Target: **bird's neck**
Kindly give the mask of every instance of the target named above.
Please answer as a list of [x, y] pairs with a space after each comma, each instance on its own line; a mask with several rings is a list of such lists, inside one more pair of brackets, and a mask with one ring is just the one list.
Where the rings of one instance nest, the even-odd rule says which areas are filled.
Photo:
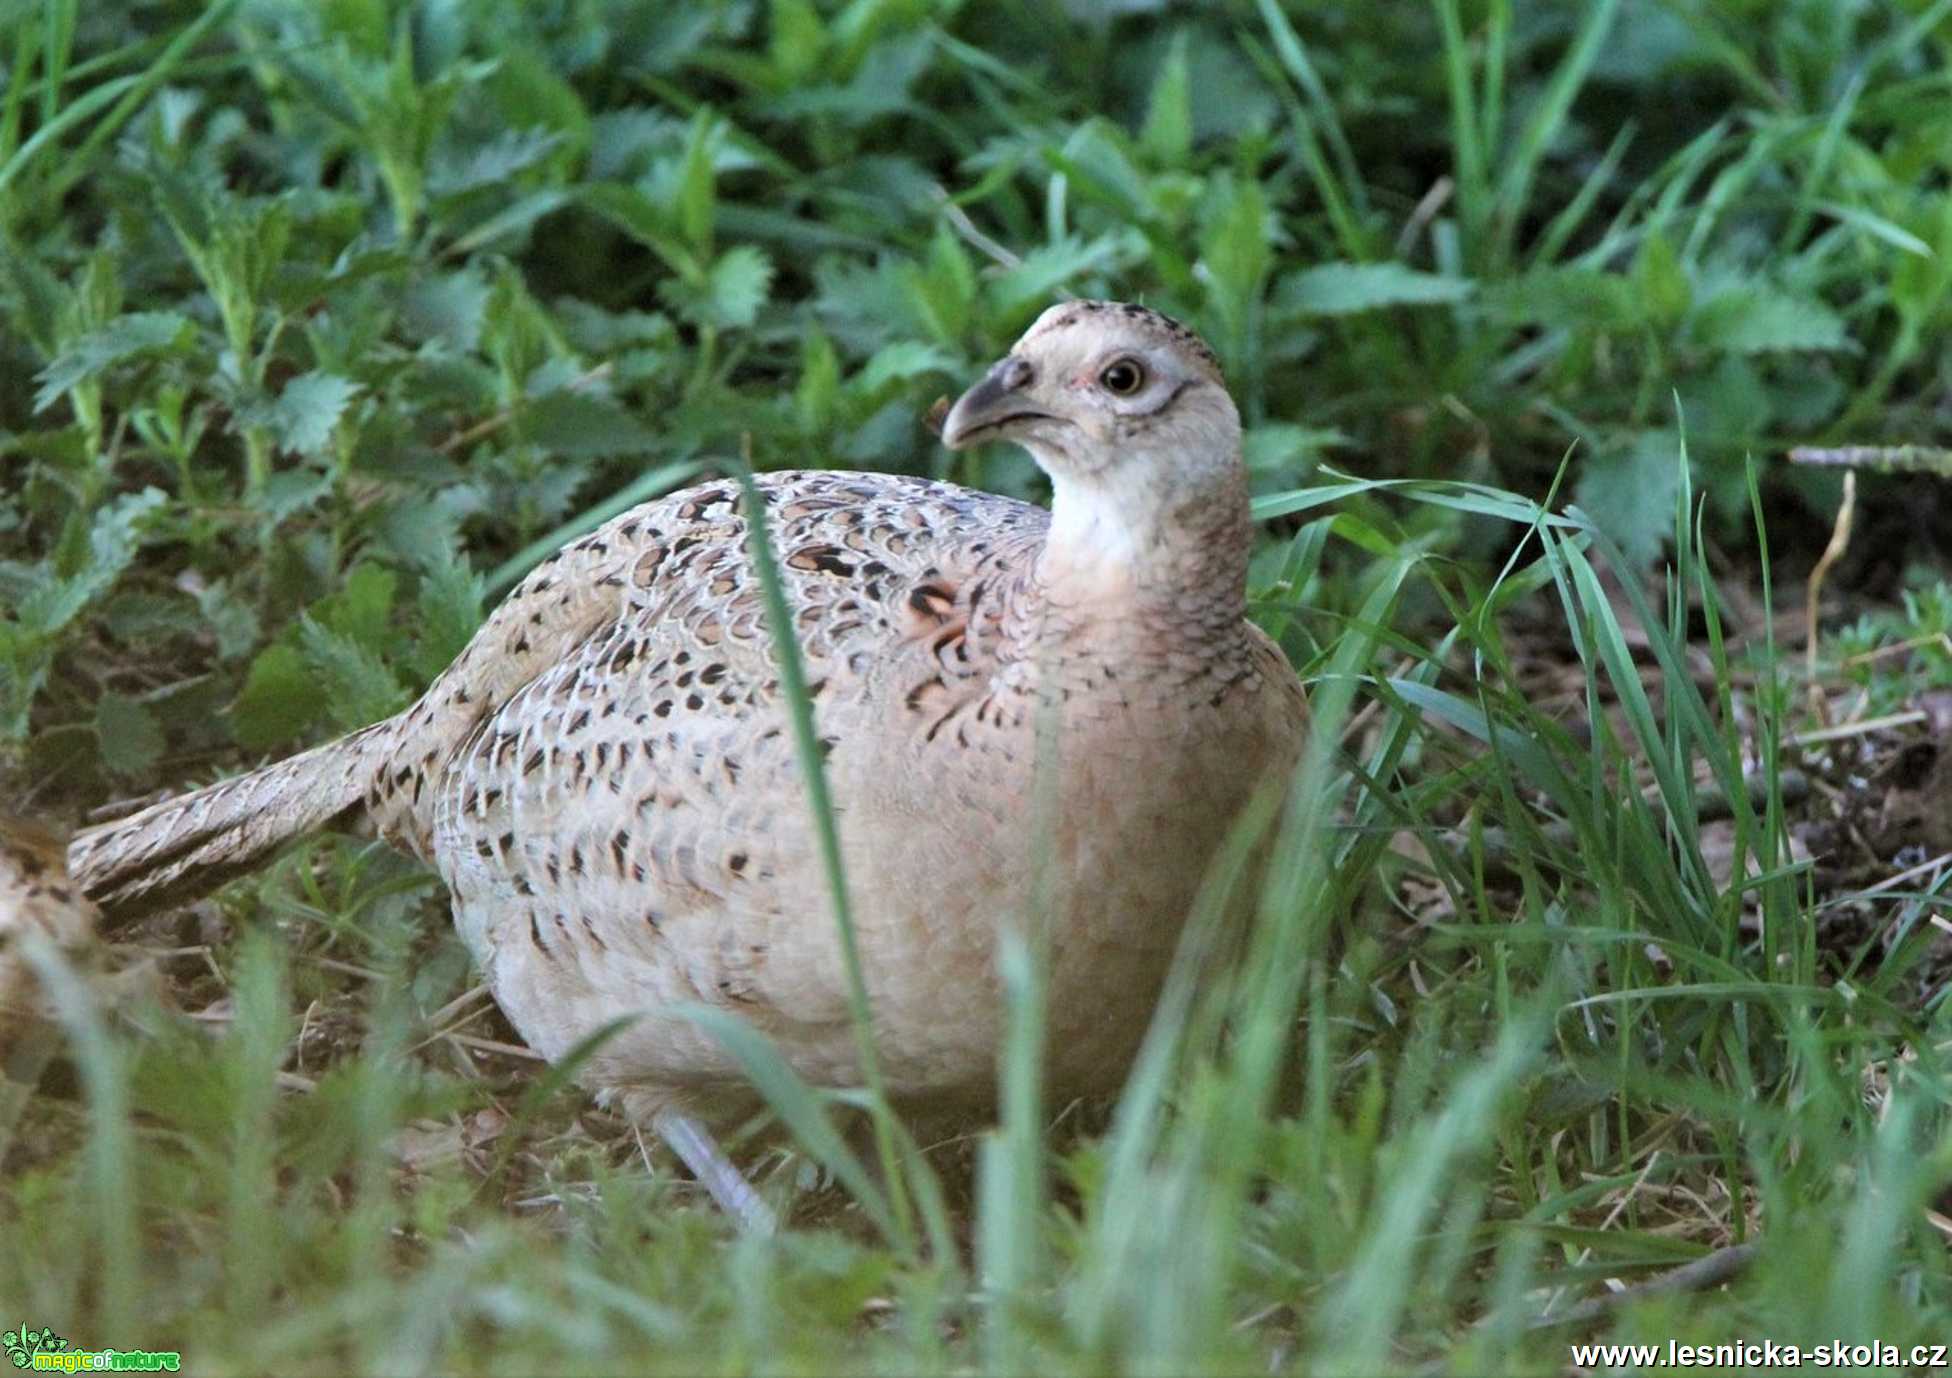
[[1192, 673], [1225, 660], [1244, 643], [1245, 587], [1252, 532], [1245, 473], [1239, 472], [1184, 493], [1142, 493], [1074, 480], [1057, 482], [1050, 527], [1029, 579], [1030, 617], [1022, 630], [1036, 644], [1039, 659], [1116, 656], [1126, 662]]

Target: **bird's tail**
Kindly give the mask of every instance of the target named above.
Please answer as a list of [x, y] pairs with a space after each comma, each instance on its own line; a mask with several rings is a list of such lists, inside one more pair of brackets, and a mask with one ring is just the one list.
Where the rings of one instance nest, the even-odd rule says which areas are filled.
[[356, 807], [364, 797], [388, 723], [381, 723], [272, 765], [151, 806], [129, 816], [81, 832], [69, 845], [68, 862], [73, 878], [114, 924], [198, 897], [251, 868], [287, 841], [323, 826]]

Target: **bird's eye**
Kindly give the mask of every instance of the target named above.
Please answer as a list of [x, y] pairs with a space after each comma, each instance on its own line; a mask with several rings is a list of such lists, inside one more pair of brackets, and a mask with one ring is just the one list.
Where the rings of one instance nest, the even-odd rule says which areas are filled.
[[1107, 365], [1100, 375], [1099, 381], [1109, 392], [1122, 397], [1129, 397], [1141, 390], [1145, 381], [1145, 372], [1138, 362], [1129, 358], [1120, 358]]

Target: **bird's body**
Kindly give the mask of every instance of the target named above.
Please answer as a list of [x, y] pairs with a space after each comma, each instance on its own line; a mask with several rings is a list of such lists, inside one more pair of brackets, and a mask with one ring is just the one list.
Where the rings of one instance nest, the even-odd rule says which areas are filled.
[[[1306, 715], [1300, 686], [1277, 649], [1243, 618], [1250, 534], [1237, 420], [1208, 353], [1180, 328], [1141, 309], [1079, 303], [1052, 311], [948, 419], [952, 443], [988, 432], [1021, 437], [1055, 478], [1055, 511], [918, 478], [816, 471], [768, 474], [757, 481], [805, 670], [840, 837], [883, 1069], [891, 1092], [911, 1101], [987, 1101], [1002, 1017], [995, 942], [1006, 922], [1039, 932], [1048, 957], [1051, 1081], [1066, 1094], [1114, 1086], [1138, 1040], [1209, 859], [1254, 792], [1297, 758]], [[563, 550], [523, 581], [412, 709], [338, 742], [83, 836], [72, 854], [77, 873], [111, 911], [162, 901], [248, 862], [282, 838], [352, 810], [435, 867], [453, 893], [456, 924], [523, 1037], [552, 1060], [621, 1015], [640, 1016], [587, 1065], [585, 1079], [646, 1111], [707, 1109], [741, 1085], [736, 1063], [676, 1006], [701, 1002], [732, 1009], [769, 1034], [807, 1079], [835, 1086], [859, 1082], [842, 953], [738, 486], [718, 480], [632, 510]], [[1082, 391], [1129, 362], [1150, 392], [1087, 413]], [[1119, 470], [1095, 455], [1122, 436], [1133, 443]]]

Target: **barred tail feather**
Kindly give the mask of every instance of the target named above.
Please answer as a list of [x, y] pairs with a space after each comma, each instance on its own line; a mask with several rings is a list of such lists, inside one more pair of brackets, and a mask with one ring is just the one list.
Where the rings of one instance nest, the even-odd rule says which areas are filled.
[[383, 723], [250, 773], [220, 782], [77, 834], [67, 855], [73, 877], [114, 925], [207, 894], [232, 877], [247, 872], [288, 841], [326, 825], [360, 805], [370, 780]]

